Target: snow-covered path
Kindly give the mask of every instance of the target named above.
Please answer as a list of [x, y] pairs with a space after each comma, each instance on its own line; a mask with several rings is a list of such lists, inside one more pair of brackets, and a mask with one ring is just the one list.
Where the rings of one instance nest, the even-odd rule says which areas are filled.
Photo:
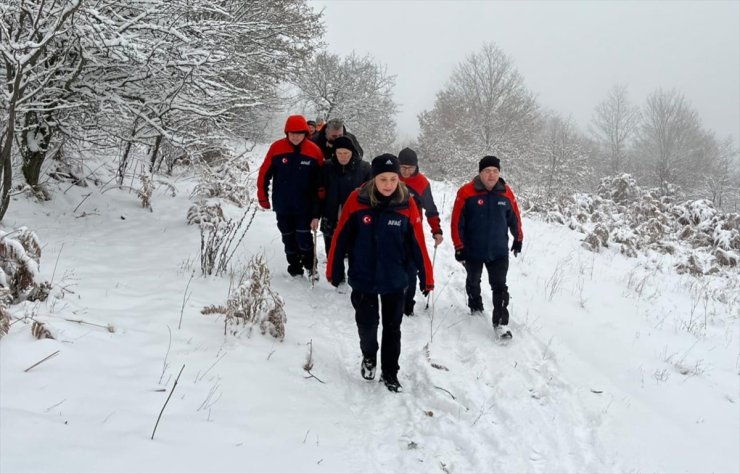
[[[740, 416], [738, 410], [738, 307], [714, 302], [712, 307], [695, 309], [689, 277], [674, 275], [666, 256], [630, 260], [609, 249], [597, 255], [580, 248], [579, 236], [565, 228], [525, 219], [525, 253], [511, 261], [509, 277], [514, 340], [507, 346], [495, 344], [488, 317], [470, 317], [464, 304], [464, 273], [446, 240], [437, 253], [435, 303], [427, 310], [417, 294], [417, 316], [404, 319], [400, 377], [405, 393], [391, 394], [380, 383], [361, 380], [358, 336], [349, 299], [322, 280], [313, 289], [307, 280], [288, 277], [273, 213], [260, 211], [235, 261], [242, 266], [253, 253], [263, 250], [273, 276], [273, 286], [286, 301], [287, 333], [283, 343], [258, 334], [224, 337], [222, 317], [199, 314], [202, 307], [226, 302], [230, 279], [198, 277], [199, 230], [184, 223], [191, 183], [182, 181], [178, 197], [155, 193], [153, 213], [139, 208], [134, 196], [117, 191], [91, 197], [86, 203], [87, 217], [75, 218], [71, 212], [83, 194], [75, 189], [44, 205], [16, 200], [5, 225], [24, 224], [37, 231], [44, 245], [42, 276], [75, 291], [38, 305], [26, 304], [25, 311], [50, 325], [58, 339], [33, 341], [26, 321], [17, 322], [0, 344], [0, 472], [552, 472], [697, 471], [736, 472], [740, 470]], [[157, 416], [182, 365], [186, 365], [153, 440], [149, 439]], [[707, 328], [698, 336], [684, 329], [688, 317], [707, 316]], [[115, 325], [115, 332], [70, 322], [63, 318]], [[314, 380], [303, 369], [310, 343], [313, 348]], [[57, 349], [59, 355], [26, 373], [22, 370]], [[483, 296], [490, 311], [490, 290]]]

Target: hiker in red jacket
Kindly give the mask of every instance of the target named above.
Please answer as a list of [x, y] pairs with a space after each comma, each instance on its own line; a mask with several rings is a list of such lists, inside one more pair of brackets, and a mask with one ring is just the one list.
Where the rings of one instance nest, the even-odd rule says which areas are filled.
[[511, 249], [515, 257], [521, 252], [523, 239], [522, 225], [518, 205], [512, 190], [500, 176], [500, 160], [494, 156], [485, 156], [479, 163], [479, 174], [471, 181], [462, 186], [457, 193], [451, 220], [451, 234], [455, 250], [455, 258], [463, 264], [467, 272], [466, 289], [468, 304], [473, 315], [484, 311], [480, 285], [483, 265], [487, 269], [489, 281], [493, 294], [493, 308], [492, 322], [496, 335], [501, 338], [511, 338], [512, 334], [508, 329], [509, 315], [508, 311], [509, 295], [506, 280], [509, 265], [508, 254], [509, 249], [507, 230], [513, 237]]
[[[323, 162], [323, 154], [317, 145], [307, 138], [309, 128], [304, 117], [300, 115], [292, 115], [288, 117], [284, 130], [286, 137], [276, 141], [271, 145], [259, 170], [258, 181], [258, 194], [259, 204], [266, 209], [272, 208], [276, 213], [278, 229], [281, 233], [287, 260], [289, 264], [288, 271], [291, 276], [303, 275], [303, 267], [311, 274], [314, 267], [314, 248], [311, 232], [318, 228], [320, 212], [320, 201], [323, 197], [319, 182], [319, 172]], [[271, 181], [273, 183], [272, 196], [272, 207], [268, 196]]]
[[[399, 154], [401, 181], [405, 183], [420, 210], [423, 208], [435, 243], [435, 248], [443, 242], [443, 234], [440, 223], [439, 213], [433, 198], [431, 188], [428, 179], [419, 171], [417, 153], [409, 148], [404, 148]], [[418, 271], [415, 266], [411, 265], [408, 270], [408, 285], [405, 297], [404, 314], [408, 316], [414, 316], [416, 285]]]
[[352, 288], [351, 299], [355, 312], [362, 354], [361, 376], [370, 381], [375, 375], [378, 346], [377, 333], [381, 312], [383, 329], [381, 348], [381, 379], [390, 391], [399, 392], [403, 389], [397, 377], [401, 343], [401, 326], [408, 265], [412, 260], [419, 270], [422, 283], [422, 291], [426, 294], [434, 288], [433, 272], [426, 248], [419, 212], [405, 185], [400, 182], [398, 159], [389, 153], [375, 157], [371, 164], [373, 179], [350, 194], [343, 208], [332, 242], [327, 265], [327, 281], [338, 287], [344, 276], [344, 255], [348, 254], [349, 267], [347, 273], [348, 285]]

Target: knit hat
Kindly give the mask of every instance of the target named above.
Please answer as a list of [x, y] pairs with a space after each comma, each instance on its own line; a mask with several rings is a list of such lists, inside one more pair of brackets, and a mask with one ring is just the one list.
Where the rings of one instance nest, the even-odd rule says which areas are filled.
[[497, 157], [489, 155], [490, 156], [486, 156], [479, 161], [479, 172], [483, 171], [485, 168], [493, 166], [500, 170], [501, 170], [500, 161]]
[[399, 156], [398, 154], [398, 159], [401, 165], [412, 166], [418, 166], [418, 160], [417, 155], [415, 151], [407, 147], [400, 151]]
[[309, 130], [305, 117], [301, 115], [292, 115], [287, 118], [284, 131], [286, 134], [291, 132], [294, 133], [303, 133], [308, 134]]
[[336, 138], [333, 142], [333, 146], [335, 150], [340, 148], [347, 149], [355, 153], [356, 151], [354, 144], [350, 138], [345, 136], [341, 136]]
[[316, 127], [316, 122], [312, 120], [308, 120], [307, 123], [307, 125]]
[[373, 159], [371, 164], [372, 170], [372, 174], [373, 178], [382, 173], [388, 172], [392, 172], [400, 175], [400, 165], [398, 159], [394, 155], [385, 153]]

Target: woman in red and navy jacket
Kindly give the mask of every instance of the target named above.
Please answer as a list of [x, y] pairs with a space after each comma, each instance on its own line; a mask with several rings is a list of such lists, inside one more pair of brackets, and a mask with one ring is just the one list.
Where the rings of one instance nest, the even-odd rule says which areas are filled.
[[362, 354], [361, 375], [368, 380], [374, 379], [378, 349], [377, 332], [379, 321], [379, 309], [382, 314], [381, 379], [390, 391], [402, 391], [397, 376], [401, 344], [401, 323], [403, 315], [404, 295], [407, 284], [407, 268], [412, 260], [419, 270], [423, 293], [427, 294], [434, 286], [432, 266], [425, 245], [419, 210], [404, 184], [400, 182], [400, 169], [398, 159], [389, 153], [375, 158], [371, 164], [373, 179], [350, 194], [344, 206], [333, 238], [327, 266], [327, 280], [337, 287], [344, 273], [344, 255], [348, 254], [348, 283], [352, 290], [351, 297], [358, 329]]
[[514, 238], [511, 249], [516, 257], [521, 252], [523, 237], [521, 219], [517, 202], [512, 190], [500, 176], [500, 160], [494, 156], [487, 156], [479, 161], [479, 175], [458, 190], [451, 219], [451, 235], [455, 249], [455, 258], [464, 264], [467, 272], [466, 289], [468, 304], [473, 314], [484, 312], [480, 284], [483, 265], [487, 269], [489, 281], [493, 294], [493, 309], [492, 322], [498, 337], [511, 338], [511, 333], [506, 327], [509, 319], [508, 308], [509, 297], [506, 279], [508, 268], [508, 230]]
[[[399, 154], [401, 180], [408, 188], [418, 207], [424, 210], [435, 244], [435, 248], [443, 242], [443, 234], [440, 223], [439, 213], [435, 204], [429, 182], [425, 175], [420, 172], [418, 166], [418, 158], [416, 152], [409, 148], [404, 148]], [[413, 265], [408, 268], [408, 286], [405, 297], [404, 314], [410, 317], [414, 314], [416, 283], [418, 271]]]
[[292, 115], [287, 118], [285, 129], [286, 138], [275, 141], [271, 146], [259, 170], [258, 181], [258, 194], [259, 204], [266, 209], [271, 209], [268, 194], [271, 180], [273, 184], [272, 197], [272, 205], [277, 217], [277, 226], [281, 233], [287, 260], [289, 264], [288, 271], [292, 276], [302, 275], [304, 266], [309, 273], [313, 270], [314, 252], [311, 231], [317, 229], [320, 215], [320, 201], [323, 197], [319, 182], [319, 172], [323, 162], [323, 154], [317, 145], [307, 138], [309, 130], [305, 117], [299, 115]]

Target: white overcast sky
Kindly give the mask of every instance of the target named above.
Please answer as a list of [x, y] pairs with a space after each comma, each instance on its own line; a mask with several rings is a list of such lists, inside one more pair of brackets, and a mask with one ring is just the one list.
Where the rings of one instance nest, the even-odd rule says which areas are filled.
[[327, 46], [330, 52], [346, 55], [354, 51], [362, 55], [368, 53], [396, 76], [395, 100], [402, 105], [397, 120], [401, 137], [414, 138], [418, 132], [417, 113], [432, 107], [436, 92], [444, 86], [454, 66], [470, 53], [479, 51], [484, 42], [492, 41], [511, 57], [529, 89], [537, 95], [541, 105], [573, 118], [582, 128], [587, 125], [596, 104], [603, 100], [611, 86], [618, 83], [627, 84], [632, 102], [642, 106], [646, 97], [658, 87], [680, 90], [699, 113], [705, 126], [721, 137], [732, 135], [737, 145], [740, 134], [740, 0], [708, 1], [374, 1], [329, 0], [309, 2], [315, 10], [324, 10]]

